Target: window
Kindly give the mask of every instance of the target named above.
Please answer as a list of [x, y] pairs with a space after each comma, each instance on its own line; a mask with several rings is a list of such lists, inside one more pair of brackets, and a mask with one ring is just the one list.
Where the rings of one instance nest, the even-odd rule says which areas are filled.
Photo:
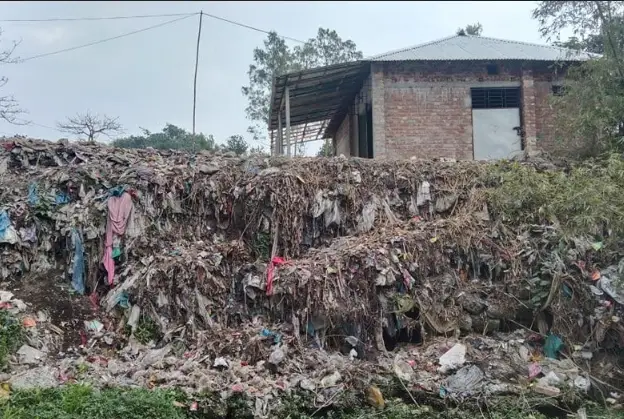
[[499, 73], [499, 69], [497, 64], [488, 64], [486, 67], [488, 76], [489, 75], [498, 75]]
[[555, 96], [563, 96], [564, 94], [564, 87], [561, 85], [552, 85], [552, 94]]
[[520, 88], [471, 88], [472, 109], [515, 108], [520, 107]]

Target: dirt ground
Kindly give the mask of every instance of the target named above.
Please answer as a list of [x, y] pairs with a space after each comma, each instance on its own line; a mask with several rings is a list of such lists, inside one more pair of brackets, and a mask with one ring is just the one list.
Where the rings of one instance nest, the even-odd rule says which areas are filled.
[[19, 299], [25, 302], [29, 307], [28, 311], [34, 313], [43, 311], [51, 324], [58, 326], [63, 333], [62, 338], [62, 346], [56, 349], [65, 352], [68, 348], [79, 346], [82, 342], [81, 334], [84, 329], [84, 320], [97, 317], [97, 313], [87, 296], [82, 296], [75, 293], [68, 282], [64, 280], [62, 271], [51, 271], [48, 275], [24, 277], [20, 280], [11, 282], [8, 288]]

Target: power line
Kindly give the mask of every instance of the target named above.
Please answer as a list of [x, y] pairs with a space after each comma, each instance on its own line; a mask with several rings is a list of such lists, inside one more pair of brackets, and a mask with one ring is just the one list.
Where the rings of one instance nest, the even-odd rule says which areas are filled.
[[[238, 22], [210, 14], [203, 12], [203, 15], [222, 21], [238, 26], [253, 30], [259, 32], [267, 34], [271, 33], [271, 31], [267, 31]], [[280, 35], [278, 34], [281, 38], [289, 40], [300, 43], [305, 44], [305, 41], [304, 41], [289, 37]]]
[[163, 14], [141, 15], [121, 16], [99, 17], [90, 17], [68, 18], [55, 18], [33, 19], [0, 19], [0, 22], [46, 22], [69, 21], [89, 21], [110, 20], [133, 19], [146, 18], [167, 17], [190, 16], [197, 14], [198, 13], [172, 13], [170, 14]]
[[[90, 21], [113, 20], [149, 18], [164, 17], [176, 17], [180, 16], [187, 17], [193, 16], [199, 14], [196, 12], [194, 13], [180, 13], [164, 14], [142, 15], [119, 16], [99, 17], [58, 18], [28, 19], [0, 19], [0, 22], [20, 22], [25, 23], [71, 21]], [[241, 27], [262, 33], [267, 34], [272, 32], [265, 30], [232, 20], [204, 12], [205, 16]], [[306, 42], [289, 36], [284, 36], [278, 34], [281, 38], [303, 44]]]
[[151, 26], [116, 36], [73, 47], [68, 48], [47, 53], [37, 55], [25, 58], [20, 60], [22, 62], [30, 61], [31, 60], [61, 53], [75, 50], [99, 44], [118, 39], [153, 29], [177, 22], [198, 14], [199, 13], [193, 13], [180, 18], [175, 19], [164, 22]]

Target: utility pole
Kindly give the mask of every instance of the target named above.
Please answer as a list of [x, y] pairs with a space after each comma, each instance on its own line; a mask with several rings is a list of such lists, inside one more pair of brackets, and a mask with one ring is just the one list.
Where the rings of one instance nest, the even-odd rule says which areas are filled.
[[196, 110], [197, 88], [197, 83], [198, 65], [200, 44], [202, 24], [203, 10], [200, 13], [198, 32], [197, 40], [196, 53], [196, 57], [194, 77], [193, 90], [193, 105], [192, 128], [192, 132], [195, 136], [196, 128]]

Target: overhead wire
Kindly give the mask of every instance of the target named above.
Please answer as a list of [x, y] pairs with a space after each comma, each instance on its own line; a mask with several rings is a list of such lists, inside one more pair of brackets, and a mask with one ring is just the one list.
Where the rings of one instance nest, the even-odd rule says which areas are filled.
[[[267, 34], [271, 34], [271, 31], [268, 31], [251, 26], [224, 18], [214, 15], [203, 12], [202, 13], [206, 16], [238, 26], [253, 30], [259, 32]], [[277, 34], [279, 37], [296, 42], [300, 43], [305, 44], [305, 41], [290, 37]]]
[[182, 17], [164, 22], [144, 28], [133, 31], [112, 37], [100, 40], [77, 46], [32, 56], [19, 60], [19, 62], [24, 62], [39, 58], [75, 50], [103, 43], [122, 38], [143, 32], [160, 27], [180, 21], [199, 14], [198, 12], [193, 14], [189, 14]]
[[88, 21], [111, 20], [133, 19], [144, 18], [170, 17], [189, 16], [196, 15], [197, 11], [192, 13], [180, 13], [158, 14], [139, 15], [119, 16], [97, 17], [89, 17], [67, 18], [54, 18], [32, 19], [0, 19], [0, 22], [23, 23], [69, 21]]
[[[19, 60], [22, 62], [57, 54], [71, 51], [111, 41], [167, 25], [201, 14], [214, 19], [258, 32], [268, 34], [272, 32], [218, 16], [203, 12], [195, 12], [193, 13], [158, 14], [148, 15], [139, 15], [121, 16], [99, 17], [63, 18], [31, 19], [0, 19], [0, 22], [44, 22], [67, 21], [86, 21], [109, 20], [166, 17], [181, 16], [178, 18], [116, 36], [73, 47], [32, 56]], [[281, 38], [303, 44], [306, 42], [304, 41], [291, 37], [277, 34]]]

